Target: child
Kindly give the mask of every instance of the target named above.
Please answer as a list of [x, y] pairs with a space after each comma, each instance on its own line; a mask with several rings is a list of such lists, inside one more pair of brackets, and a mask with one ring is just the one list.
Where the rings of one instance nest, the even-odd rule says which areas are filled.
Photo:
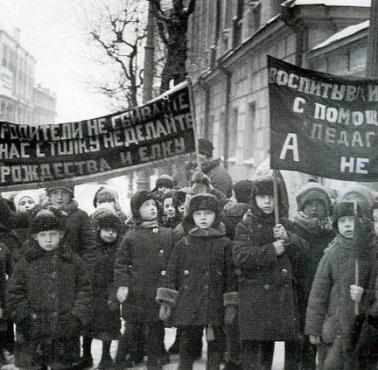
[[185, 209], [185, 203], [187, 195], [186, 192], [181, 189], [179, 189], [174, 192], [172, 200], [172, 203], [175, 209], [177, 214], [180, 214], [181, 217], [183, 217]]
[[98, 259], [94, 269], [93, 284], [94, 307], [93, 314], [93, 320], [91, 324], [91, 328], [93, 332], [93, 337], [102, 341], [102, 354], [100, 363], [97, 369], [111, 370], [115, 367], [109, 353], [111, 341], [119, 339], [120, 329], [120, 318], [119, 305], [113, 306], [112, 301], [109, 300], [112, 292], [113, 282], [113, 271], [116, 252], [120, 243], [121, 237], [120, 233], [121, 223], [119, 219], [116, 215], [108, 214], [104, 214], [96, 219], [97, 241]]
[[[366, 238], [361, 238], [360, 234], [363, 229], [360, 207], [350, 202], [341, 202], [336, 207], [334, 217], [334, 225], [337, 235], [328, 248], [320, 262], [313, 283], [309, 299], [307, 310], [305, 332], [309, 335], [311, 344], [318, 346], [320, 370], [346, 370], [353, 369], [352, 358], [351, 333], [354, 321], [355, 311], [354, 313], [355, 302], [360, 303], [363, 291], [368, 287], [369, 274], [376, 259], [375, 247], [366, 242]], [[358, 264], [358, 275], [356, 278], [356, 260]]]
[[7, 298], [7, 307], [17, 326], [16, 367], [26, 369], [40, 369], [49, 366], [53, 369], [73, 369], [77, 366], [80, 359], [79, 347], [79, 339], [80, 327], [89, 321], [91, 308], [91, 286], [85, 265], [77, 255], [73, 253], [69, 245], [63, 243], [64, 231], [61, 221], [49, 211], [42, 211], [32, 220], [31, 229], [33, 240], [30, 247], [16, 265], [15, 270], [8, 283]]
[[[233, 256], [235, 264], [240, 268], [239, 285], [239, 325], [243, 356], [243, 370], [271, 369], [275, 341], [293, 342], [299, 339], [299, 330], [296, 297], [294, 282], [297, 270], [301, 260], [301, 253], [305, 247], [300, 239], [288, 230], [289, 223], [284, 219], [280, 218], [281, 224], [276, 225], [273, 211], [274, 207], [273, 194], [273, 182], [271, 178], [263, 178], [255, 181], [252, 189], [250, 201], [250, 209], [236, 228], [233, 246]], [[280, 211], [287, 212], [282, 206], [280, 192], [278, 201]]]
[[[294, 219], [294, 230], [297, 235], [306, 241], [309, 245], [307, 260], [302, 274], [303, 278], [298, 282], [299, 296], [299, 309], [301, 330], [304, 331], [305, 319], [308, 299], [317, 268], [326, 248], [334, 237], [334, 233], [331, 222], [329, 220], [331, 204], [331, 200], [326, 190], [321, 184], [314, 182], [308, 182], [300, 191], [296, 197], [298, 212]], [[302, 368], [306, 370], [316, 370], [316, 346], [311, 345], [307, 336], [296, 350], [300, 352], [298, 359], [301, 363]]]
[[176, 191], [172, 191], [167, 193], [163, 199], [163, 203], [162, 203], [164, 215], [163, 222], [163, 226], [166, 227], [174, 229], [182, 220], [181, 214], [178, 212], [174, 206], [173, 202], [173, 198]]
[[136, 346], [135, 338], [140, 336], [147, 329], [146, 342], [146, 350], [148, 358], [147, 369], [156, 370], [162, 369], [162, 347], [164, 340], [164, 326], [159, 317], [159, 305], [155, 302], [156, 290], [159, 286], [160, 279], [164, 276], [168, 259], [174, 242], [173, 231], [159, 226], [159, 219], [158, 208], [153, 193], [142, 191], [137, 193], [132, 197], [130, 207], [137, 226], [132, 230], [128, 231], [117, 253], [114, 271], [114, 281], [117, 298], [123, 307], [123, 316], [126, 321], [126, 332], [124, 336], [130, 341], [128, 349]]
[[222, 329], [224, 316], [224, 304], [231, 322], [235, 309], [237, 292], [233, 292], [233, 266], [231, 252], [231, 242], [225, 235], [224, 228], [219, 228], [219, 218], [220, 212], [218, 202], [215, 196], [208, 194], [199, 194], [190, 199], [188, 213], [183, 222], [186, 235], [176, 244], [169, 262], [165, 286], [158, 289], [157, 294], [157, 300], [161, 305], [160, 316], [164, 321], [170, 316], [171, 308], [175, 305], [175, 313], [174, 317], [176, 324], [181, 330], [180, 362], [179, 369], [184, 370], [193, 369], [193, 364], [197, 357], [197, 342], [201, 340], [204, 327], [206, 328], [208, 344], [208, 358], [207, 369], [212, 370], [218, 369], [223, 358], [223, 333]]
[[18, 193], [17, 193], [13, 200], [17, 212], [21, 213], [25, 213], [29, 212], [34, 208], [39, 205], [40, 201], [38, 197], [35, 192], [27, 191], [22, 191]]

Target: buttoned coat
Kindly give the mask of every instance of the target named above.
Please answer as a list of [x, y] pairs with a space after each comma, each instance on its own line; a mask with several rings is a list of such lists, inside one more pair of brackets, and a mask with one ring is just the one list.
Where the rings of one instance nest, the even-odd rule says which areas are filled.
[[[26, 345], [31, 352], [29, 358], [34, 358], [37, 353], [42, 357], [50, 359], [50, 363], [62, 360], [61, 356], [74, 356], [68, 352], [74, 350], [67, 339], [73, 337], [78, 337], [80, 326], [87, 324], [90, 318], [92, 306], [92, 296], [91, 285], [87, 269], [81, 259], [67, 247], [61, 244], [55, 251], [47, 252], [42, 249], [33, 241], [30, 247], [16, 265], [15, 270], [8, 282], [6, 300], [9, 313], [11, 317], [17, 325], [18, 343]], [[64, 350], [65, 342], [69, 349]], [[42, 355], [36, 348], [42, 349]]]
[[167, 279], [164, 287], [178, 292], [174, 309], [174, 321], [177, 326], [205, 326], [209, 324], [222, 327], [224, 315], [223, 295], [235, 291], [235, 280], [233, 274], [233, 265], [230, 239], [226, 237], [224, 227], [212, 228], [204, 230], [194, 227], [176, 244], [168, 264]]
[[273, 244], [273, 233], [274, 219], [273, 215], [264, 216], [260, 213], [249, 211], [243, 218], [242, 222], [237, 225], [233, 245], [233, 258], [236, 266], [240, 267], [240, 275], [238, 283], [239, 291], [239, 311], [240, 333], [241, 340], [262, 341], [286, 341], [299, 339], [299, 328], [296, 286], [298, 266], [303, 263], [306, 247], [304, 242], [294, 234], [289, 231], [293, 226], [286, 220], [280, 220], [288, 232], [290, 242], [285, 247], [285, 251], [281, 256], [277, 256]]
[[127, 232], [123, 241], [117, 251], [114, 270], [114, 283], [116, 291], [121, 286], [129, 288], [128, 296], [126, 300], [123, 304], [123, 316], [126, 321], [143, 323], [147, 321], [155, 321], [159, 320], [159, 305], [155, 300], [157, 288], [160, 286], [160, 280], [165, 276], [168, 260], [174, 244], [176, 240], [173, 230], [162, 227], [147, 228], [137, 225], [134, 229]]

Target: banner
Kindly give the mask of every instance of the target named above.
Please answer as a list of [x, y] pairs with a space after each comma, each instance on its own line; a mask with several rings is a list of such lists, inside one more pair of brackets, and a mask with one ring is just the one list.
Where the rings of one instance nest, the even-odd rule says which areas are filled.
[[318, 176], [342, 180], [357, 181], [378, 181], [378, 148], [377, 144], [378, 128], [378, 79], [369, 78], [346, 78], [300, 68], [268, 56], [268, 74], [270, 109], [270, 134], [271, 168], [276, 169], [300, 171]]
[[81, 182], [97, 176], [115, 175], [123, 170], [195, 151], [194, 132], [187, 84], [183, 83], [160, 97], [146, 104], [122, 112], [84, 121], [35, 126], [0, 122], [0, 187], [25, 188], [47, 186], [43, 183]]

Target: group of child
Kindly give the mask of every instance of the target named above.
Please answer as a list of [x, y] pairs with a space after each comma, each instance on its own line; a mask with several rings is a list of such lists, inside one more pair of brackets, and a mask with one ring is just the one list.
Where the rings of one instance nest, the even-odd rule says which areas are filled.
[[[373, 369], [377, 358], [366, 353], [356, 353], [353, 339], [356, 314], [363, 313], [372, 318], [378, 315], [375, 305], [375, 290], [378, 223], [378, 204], [369, 190], [361, 186], [348, 189], [337, 204], [333, 204], [326, 190], [317, 182], [308, 182], [297, 196], [298, 212], [293, 221], [289, 220], [282, 182], [278, 184], [279, 223], [274, 215], [273, 178], [239, 181], [234, 187], [236, 201], [231, 201], [213, 187], [205, 174], [196, 173], [189, 188], [174, 189], [172, 181], [167, 175], [159, 178], [153, 191], [139, 191], [131, 199], [132, 222], [124, 216], [117, 204], [116, 193], [102, 187], [95, 195], [96, 210], [91, 217], [77, 207], [71, 186], [57, 186], [46, 189], [48, 196], [41, 205], [28, 191], [16, 195], [14, 211], [5, 199], [0, 198], [0, 231], [7, 235], [0, 246], [0, 316], [4, 337], [3, 349], [15, 353], [17, 367], [23, 369], [82, 369], [91, 365], [90, 345], [93, 337], [103, 342], [101, 361], [97, 369], [127, 369], [135, 363], [127, 356], [140, 350], [147, 355], [147, 369], [160, 370], [167, 361], [164, 340], [165, 326], [176, 326], [179, 346], [179, 370], [189, 370], [201, 355], [203, 332], [207, 341], [207, 370], [219, 370], [225, 361], [225, 369], [271, 370], [275, 341], [285, 341], [285, 370], [316, 369], [316, 355], [321, 370]], [[116, 339], [120, 340], [116, 362], [110, 357], [110, 343]], [[12, 322], [16, 323], [16, 341], [12, 345]], [[125, 322], [122, 337], [120, 316]], [[82, 354], [79, 337], [83, 335]], [[17, 239], [15, 243], [7, 243], [12, 238]]]

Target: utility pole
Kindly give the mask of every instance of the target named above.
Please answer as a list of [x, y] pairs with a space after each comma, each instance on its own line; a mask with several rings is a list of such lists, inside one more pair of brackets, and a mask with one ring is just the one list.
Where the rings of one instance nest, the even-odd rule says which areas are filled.
[[[143, 104], [152, 99], [152, 92], [154, 76], [154, 53], [155, 49], [154, 42], [154, 25], [155, 21], [154, 12], [154, 7], [150, 1], [149, 3], [148, 12], [147, 31], [147, 35], [145, 48], [144, 65], [144, 71], [143, 94]], [[137, 174], [137, 190], [149, 190], [150, 187], [148, 170], [140, 170]]]
[[366, 74], [367, 77], [378, 77], [378, 0], [371, 0], [370, 17], [369, 36], [368, 34], [367, 51]]

